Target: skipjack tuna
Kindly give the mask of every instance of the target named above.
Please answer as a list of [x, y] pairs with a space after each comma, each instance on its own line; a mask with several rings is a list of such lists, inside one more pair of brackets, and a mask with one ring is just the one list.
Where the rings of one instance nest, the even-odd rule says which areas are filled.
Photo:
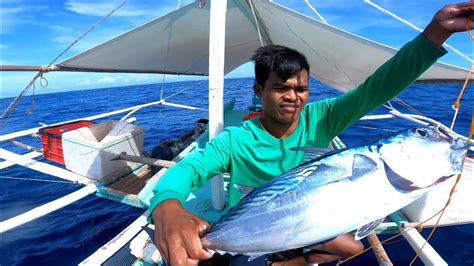
[[[465, 154], [470, 145], [464, 140], [433, 126], [426, 126], [406, 130], [369, 144], [339, 151], [331, 151], [319, 157], [306, 162], [251, 192], [214, 225], [202, 239], [203, 247], [221, 252], [246, 255], [253, 259], [262, 255], [317, 244], [354, 230], [356, 239], [361, 239], [369, 234], [383, 221], [384, 217], [398, 210], [414, 201], [437, 185], [461, 172]], [[314, 154], [326, 149], [310, 148], [295, 148]]]

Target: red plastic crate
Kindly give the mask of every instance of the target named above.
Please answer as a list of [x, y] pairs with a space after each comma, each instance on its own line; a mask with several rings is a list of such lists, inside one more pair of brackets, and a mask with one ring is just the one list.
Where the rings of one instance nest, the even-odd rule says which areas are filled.
[[62, 134], [68, 131], [74, 130], [80, 128], [92, 125], [94, 122], [82, 120], [64, 124], [42, 128], [38, 132], [41, 138], [42, 147], [43, 151], [43, 156], [47, 159], [57, 162], [61, 164], [64, 164], [63, 150], [62, 145]]

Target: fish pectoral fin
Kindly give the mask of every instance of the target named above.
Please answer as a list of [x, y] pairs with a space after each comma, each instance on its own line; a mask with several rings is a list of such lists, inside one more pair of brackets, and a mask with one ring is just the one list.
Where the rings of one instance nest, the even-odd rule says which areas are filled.
[[359, 240], [364, 238], [370, 234], [383, 222], [385, 218], [381, 218], [381, 219], [376, 220], [365, 225], [361, 227], [356, 231], [355, 236], [355, 240]]
[[377, 168], [377, 163], [371, 158], [365, 155], [361, 154], [355, 154], [354, 157], [352, 169], [352, 177], [359, 177], [369, 172], [375, 171]]
[[234, 187], [238, 188], [240, 191], [242, 195], [241, 198], [243, 198], [244, 197], [255, 189], [255, 187], [245, 186], [246, 185], [235, 184]]

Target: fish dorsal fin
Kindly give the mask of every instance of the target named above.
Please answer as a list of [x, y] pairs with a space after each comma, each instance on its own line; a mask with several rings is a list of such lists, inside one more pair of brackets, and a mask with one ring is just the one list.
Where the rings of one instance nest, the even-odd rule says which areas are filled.
[[317, 159], [321, 157], [330, 153], [334, 152], [335, 150], [331, 148], [309, 147], [293, 147], [295, 148], [290, 148], [290, 150], [295, 151], [302, 151], [306, 153], [305, 156], [305, 161]]
[[352, 169], [352, 178], [356, 178], [361, 176], [367, 173], [375, 171], [377, 168], [377, 163], [371, 158], [365, 155], [361, 154], [355, 154]]
[[261, 252], [263, 253], [253, 253], [249, 254], [248, 262], [249, 260], [249, 262], [258, 258], [269, 253], [265, 252], [266, 253]]
[[359, 240], [364, 238], [370, 234], [383, 222], [385, 218], [380, 218], [361, 227], [357, 230], [355, 236], [355, 240]]

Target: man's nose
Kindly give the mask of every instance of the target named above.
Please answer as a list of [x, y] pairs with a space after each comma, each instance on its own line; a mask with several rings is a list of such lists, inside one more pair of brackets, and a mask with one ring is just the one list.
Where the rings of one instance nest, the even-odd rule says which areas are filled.
[[292, 101], [296, 101], [298, 98], [298, 94], [296, 90], [297, 89], [289, 89], [286, 94], [287, 99]]

